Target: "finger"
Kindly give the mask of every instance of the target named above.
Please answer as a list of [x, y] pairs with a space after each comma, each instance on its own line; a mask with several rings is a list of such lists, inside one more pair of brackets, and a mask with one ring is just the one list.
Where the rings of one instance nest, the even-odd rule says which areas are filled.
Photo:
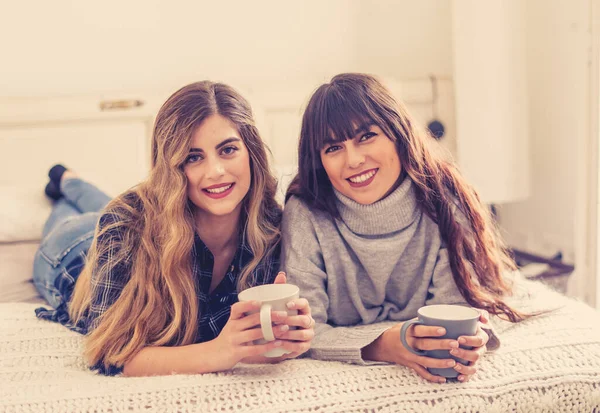
[[261, 328], [254, 328], [247, 330], [243, 331], [236, 335], [233, 340], [235, 344], [242, 344], [251, 343], [256, 340], [262, 339], [263, 337]]
[[485, 310], [479, 310], [480, 312], [480, 322], [487, 324], [488, 323], [490, 318], [489, 316], [489, 312]]
[[[256, 312], [245, 316], [235, 321], [237, 324], [236, 329], [240, 331], [246, 330], [260, 325], [260, 313]], [[288, 316], [286, 311], [271, 311], [271, 318], [272, 324], [283, 324]]]
[[481, 357], [485, 351], [485, 346], [477, 349], [472, 350], [462, 349], [454, 349], [450, 351], [450, 354], [461, 359], [466, 360], [473, 363], [477, 362]]
[[463, 375], [471, 376], [475, 374], [477, 372], [477, 368], [476, 365], [464, 365], [458, 362], [454, 368], [454, 369]]
[[445, 335], [446, 331], [443, 327], [435, 326], [417, 325], [413, 327], [413, 337], [439, 337]]
[[294, 326], [302, 328], [309, 328], [311, 327], [313, 323], [313, 318], [308, 315], [299, 315], [295, 316], [288, 316], [285, 321], [286, 324], [290, 326]]
[[485, 345], [489, 339], [489, 336], [484, 331], [480, 329], [476, 336], [462, 336], [458, 338], [458, 342], [460, 346], [481, 347]]
[[298, 298], [300, 299], [291, 300], [291, 301], [287, 303], [287, 308], [291, 310], [298, 310], [299, 314], [308, 315], [312, 314], [311, 313], [309, 302], [304, 298]]
[[252, 357], [262, 355], [267, 352], [274, 349], [283, 347], [284, 342], [280, 340], [274, 340], [276, 341], [269, 342], [265, 344], [251, 344], [244, 346], [238, 347], [239, 354], [240, 358]]
[[465, 375], [460, 375], [456, 378], [460, 381], [463, 382], [468, 382], [471, 378], [473, 376]]
[[244, 317], [246, 312], [247, 313], [260, 309], [260, 303], [257, 301], [243, 301], [235, 303], [231, 306], [230, 315], [230, 320], [237, 320]]
[[438, 349], [448, 350], [459, 347], [458, 341], [452, 339], [448, 339], [416, 338], [411, 345], [416, 349], [425, 350], [440, 350]]
[[432, 374], [426, 369], [420, 365], [416, 363], [410, 363], [409, 367], [413, 369], [417, 374], [426, 380], [437, 383], [445, 383], [446, 379], [440, 376], [437, 376]]
[[274, 281], [274, 284], [285, 284], [287, 281], [285, 272], [281, 271], [277, 274], [277, 275]]
[[[250, 343], [256, 340], [264, 339], [264, 336], [260, 327], [243, 331], [238, 334], [234, 340], [235, 344], [241, 344]], [[281, 335], [289, 331], [289, 326], [285, 325], [281, 325], [273, 327], [273, 332], [276, 338], [279, 339]]]
[[282, 347], [288, 351], [300, 354], [302, 354], [306, 352], [310, 349], [310, 342], [304, 341], [298, 341], [300, 342], [283, 340], [282, 343]]
[[456, 361], [452, 359], [435, 359], [430, 357], [424, 356], [417, 356], [411, 354], [411, 356], [408, 356], [409, 360], [420, 365], [424, 367], [431, 368], [451, 368], [456, 365]]
[[314, 337], [315, 334], [313, 329], [299, 329], [295, 330], [289, 330], [276, 337], [285, 340], [300, 341], [311, 341]]

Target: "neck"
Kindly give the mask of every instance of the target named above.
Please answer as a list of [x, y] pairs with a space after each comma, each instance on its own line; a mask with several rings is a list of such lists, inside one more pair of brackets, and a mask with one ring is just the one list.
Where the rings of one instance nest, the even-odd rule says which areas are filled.
[[231, 213], [223, 216], [216, 216], [197, 209], [194, 214], [196, 230], [200, 238], [208, 248], [214, 255], [218, 255], [222, 251], [233, 246], [237, 246], [239, 239], [239, 224], [241, 205]]
[[412, 224], [421, 214], [416, 197], [414, 186], [410, 177], [405, 177], [397, 188], [387, 196], [372, 204], [362, 205], [340, 193], [334, 189], [338, 211], [343, 222], [352, 232], [361, 235], [382, 235], [400, 231]]
[[402, 168], [398, 178], [396, 182], [394, 184], [388, 191], [380, 200], [385, 198], [395, 191], [400, 185], [403, 181], [406, 175], [406, 173], [404, 169]]

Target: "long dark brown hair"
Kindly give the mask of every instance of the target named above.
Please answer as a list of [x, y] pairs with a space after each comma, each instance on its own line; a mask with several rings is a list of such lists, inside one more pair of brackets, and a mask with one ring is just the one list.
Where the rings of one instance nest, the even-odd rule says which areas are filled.
[[[372, 75], [348, 73], [335, 76], [330, 82], [319, 87], [312, 96], [303, 116], [299, 146], [299, 171], [288, 189], [286, 200], [292, 195], [299, 197], [311, 208], [328, 212], [333, 219], [339, 217], [332, 186], [321, 161], [320, 152], [327, 142], [351, 139], [355, 134], [356, 125], [373, 124], [378, 126], [395, 144], [403, 171], [414, 182], [418, 203], [423, 211], [437, 223], [442, 238], [447, 245], [453, 277], [460, 292], [471, 306], [486, 310], [492, 314], [501, 315], [515, 323], [527, 317], [504, 302], [504, 296], [511, 291], [511, 285], [503, 276], [504, 271], [515, 269], [515, 264], [501, 238], [497, 227], [488, 209], [482, 203], [476, 191], [464, 179], [453, 162], [445, 157], [435, 148], [437, 144], [429, 134], [418, 128], [403, 104], [395, 99], [388, 89]], [[457, 218], [456, 208], [463, 213], [472, 228], [461, 225]]]
[[[151, 169], [148, 179], [110, 202], [103, 217], [108, 224], [97, 230], [83, 270], [77, 281], [69, 308], [71, 319], [78, 323], [88, 311], [94, 311], [94, 290], [103, 283], [114, 268], [128, 264], [130, 269], [129, 278], [116, 302], [95, 321], [95, 328], [87, 335], [85, 343], [85, 355], [91, 366], [100, 362], [122, 366], [145, 346], [184, 345], [194, 342], [198, 328], [198, 301], [192, 269], [192, 257], [195, 227], [191, 202], [187, 194], [187, 179], [183, 169], [184, 162], [189, 153], [193, 133], [207, 117], [218, 114], [228, 119], [236, 126], [249, 153], [252, 185], [243, 201], [241, 227], [254, 257], [242, 270], [238, 282], [238, 291], [254, 283], [253, 273], [262, 259], [274, 253], [280, 237], [279, 226], [280, 208], [275, 201], [276, 181], [270, 172], [266, 148], [255, 125], [250, 105], [236, 90], [224, 84], [202, 81], [185, 86], [173, 94], [162, 106], [155, 121], [151, 150]], [[117, 238], [110, 234], [121, 234]]]

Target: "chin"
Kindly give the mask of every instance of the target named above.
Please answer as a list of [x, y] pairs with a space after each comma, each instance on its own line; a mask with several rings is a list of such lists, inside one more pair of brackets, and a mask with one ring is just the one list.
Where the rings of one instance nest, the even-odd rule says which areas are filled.
[[362, 194], [360, 195], [355, 197], [351, 197], [354, 201], [362, 205], [369, 205], [374, 203], [380, 200], [383, 196], [384, 195], [372, 195]]
[[205, 211], [212, 215], [217, 216], [226, 216], [233, 213], [236, 209], [235, 207], [228, 207], [222, 206], [224, 207], [206, 209]]

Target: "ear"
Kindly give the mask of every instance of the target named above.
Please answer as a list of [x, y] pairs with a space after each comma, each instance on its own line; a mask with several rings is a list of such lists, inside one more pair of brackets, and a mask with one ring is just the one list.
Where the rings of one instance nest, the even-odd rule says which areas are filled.
[[275, 279], [274, 284], [285, 284], [286, 282], [286, 276], [285, 272], [282, 272], [282, 271], [278, 273]]

